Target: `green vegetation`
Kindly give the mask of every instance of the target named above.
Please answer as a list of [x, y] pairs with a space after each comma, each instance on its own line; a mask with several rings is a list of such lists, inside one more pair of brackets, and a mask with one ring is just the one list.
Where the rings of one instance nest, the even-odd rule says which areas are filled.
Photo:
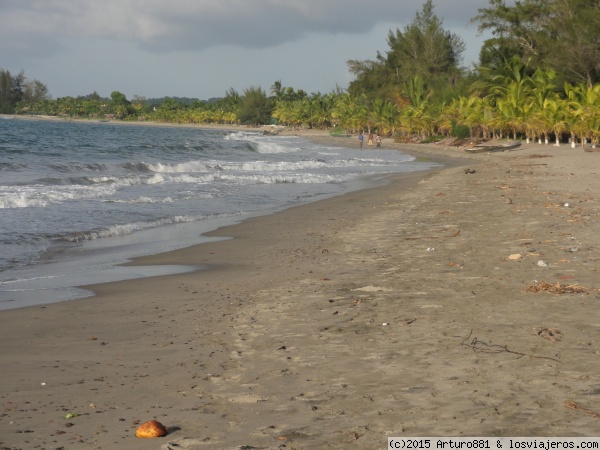
[[23, 71], [16, 75], [12, 75], [9, 71], [0, 69], [0, 113], [5, 114], [9, 114], [14, 113], [17, 108], [21, 110], [28, 110], [35, 104], [48, 98], [48, 89], [43, 83], [37, 80], [27, 80]]
[[311, 93], [284, 86], [280, 80], [274, 82], [267, 94], [261, 87], [249, 87], [240, 94], [232, 88], [221, 98], [205, 101], [187, 98], [146, 99], [138, 95], [129, 100], [119, 91], [112, 92], [110, 98], [101, 98], [96, 92], [84, 97], [66, 97], [52, 100], [45, 85], [37, 80], [29, 82], [22, 71], [17, 76], [0, 69], [0, 113], [43, 114], [55, 116], [200, 124], [239, 124], [262, 125], [272, 123], [294, 127], [330, 129], [336, 135], [374, 130], [399, 139], [430, 141], [448, 136], [483, 139], [504, 137], [559, 143], [563, 139], [597, 144], [600, 138], [600, 5], [586, 0], [517, 0], [511, 7], [503, 0], [489, 0], [488, 8], [481, 8], [472, 20], [483, 31], [491, 32], [492, 37], [483, 43], [477, 68], [467, 69], [461, 65], [465, 46], [459, 36], [444, 29], [442, 21], [436, 16], [432, 0], [426, 0], [412, 22], [403, 29], [389, 30], [386, 52], [376, 54], [374, 60], [351, 60], [346, 64], [355, 78], [346, 89], [338, 88], [329, 94]]
[[255, 125], [259, 125], [269, 123], [271, 116], [272, 108], [272, 101], [270, 101], [265, 92], [259, 87], [250, 87], [244, 91], [244, 94], [239, 107], [238, 118], [242, 123]]

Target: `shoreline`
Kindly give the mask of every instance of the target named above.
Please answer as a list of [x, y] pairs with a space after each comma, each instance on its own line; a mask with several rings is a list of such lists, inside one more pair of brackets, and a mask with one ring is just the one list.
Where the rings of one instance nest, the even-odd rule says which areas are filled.
[[[221, 449], [248, 446], [267, 448], [381, 448], [390, 436], [594, 436], [598, 419], [565, 405], [568, 400], [592, 411], [600, 410], [597, 399], [600, 342], [595, 337], [600, 326], [594, 313], [599, 296], [596, 263], [600, 179], [591, 154], [573, 148], [530, 145], [512, 153], [467, 155], [455, 149], [446, 152], [460, 157], [455, 167], [391, 177], [390, 183], [255, 218], [211, 232], [208, 236], [228, 236], [232, 239], [137, 259], [136, 263], [210, 265], [205, 271], [92, 286], [97, 297], [0, 312], [0, 364], [5, 368], [0, 396], [5, 406], [0, 422], [0, 445], [12, 448], [166, 448], [169, 441], [183, 448]], [[154, 418], [173, 428], [165, 439], [145, 440], [135, 439], [136, 422]], [[584, 287], [586, 292], [530, 293], [526, 288], [535, 280]], [[444, 150], [429, 145], [416, 152], [423, 157], [447, 156]], [[475, 170], [465, 174], [465, 163]], [[313, 139], [340, 139], [326, 135]]]
[[[104, 239], [82, 243], [79, 248], [60, 248], [48, 252], [42, 260], [53, 261], [47, 268], [44, 264], [16, 269], [13, 273], [5, 272], [6, 280], [26, 280], [25, 282], [8, 287], [6, 291], [0, 292], [0, 310], [12, 309], [53, 303], [59, 301], [67, 301], [94, 296], [90, 291], [80, 289], [81, 286], [130, 279], [145, 278], [149, 276], [163, 275], [191, 271], [189, 265], [155, 266], [149, 271], [147, 264], [143, 271], [141, 266], [130, 261], [136, 257], [155, 254], [202, 243], [207, 240], [205, 233], [219, 227], [245, 220], [255, 215], [271, 214], [283, 208], [276, 207], [266, 211], [250, 213], [226, 218], [205, 220], [196, 223], [171, 225], [167, 230], [157, 229], [144, 230], [134, 233], [129, 241], [127, 237], [120, 238], [119, 245], [112, 249], [110, 242], [103, 244]], [[319, 195], [307, 201], [313, 201], [317, 198], [324, 198], [383, 183], [386, 175], [378, 175], [374, 177], [368, 176], [345, 183], [340, 192]], [[308, 137], [302, 136], [306, 143], [320, 141], [325, 146], [348, 148], [350, 144], [346, 139], [331, 137], [327, 131], [314, 130]], [[161, 233], [171, 236], [170, 242], [177, 242], [177, 245], [162, 244]], [[216, 126], [211, 129], [227, 130], [222, 135], [236, 132], [227, 126]], [[247, 128], [251, 134], [264, 131], [260, 128]], [[283, 130], [282, 135], [302, 135], [300, 133]], [[147, 241], [148, 245], [141, 246], [135, 242]], [[39, 117], [27, 118], [35, 122]], [[132, 123], [134, 127], [146, 123]], [[431, 157], [424, 157], [423, 160], [431, 161]], [[204, 130], [206, 127], [192, 127]], [[84, 256], [89, 253], [94, 256]], [[158, 124], [146, 124], [152, 126]], [[54, 255], [58, 255], [55, 261]]]

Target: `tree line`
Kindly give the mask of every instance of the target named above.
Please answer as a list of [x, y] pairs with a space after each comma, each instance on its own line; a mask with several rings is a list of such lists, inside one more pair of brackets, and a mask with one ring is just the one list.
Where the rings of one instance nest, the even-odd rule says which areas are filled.
[[459, 36], [445, 29], [442, 21], [435, 13], [432, 0], [426, 0], [412, 22], [403, 29], [389, 30], [386, 52], [376, 54], [373, 60], [351, 60], [346, 63], [355, 78], [345, 89], [337, 88], [328, 94], [310, 93], [283, 86], [281, 80], [275, 81], [268, 92], [254, 85], [239, 93], [232, 88], [221, 98], [209, 101], [167, 98], [157, 105], [138, 95], [128, 99], [117, 90], [107, 100], [96, 93], [83, 97], [50, 98], [44, 85], [36, 80], [28, 82], [23, 72], [15, 76], [0, 70], [0, 111], [61, 116], [185, 123], [260, 124], [276, 123], [296, 127], [335, 129], [342, 133], [372, 130], [402, 139], [432, 140], [447, 136], [484, 138], [508, 136], [557, 143], [563, 138], [596, 144], [600, 138], [600, 4], [586, 0], [522, 0], [509, 7], [504, 0], [489, 0], [488, 8], [481, 8], [472, 20], [481, 32], [488, 31], [492, 37], [484, 41], [477, 66], [470, 68], [462, 67], [462, 54], [466, 47]]
[[49, 97], [48, 87], [39, 80], [28, 80], [23, 70], [14, 75], [7, 70], [0, 69], [0, 113], [5, 114], [11, 114], [17, 111], [26, 111], [28, 107], [33, 105], [41, 100]]

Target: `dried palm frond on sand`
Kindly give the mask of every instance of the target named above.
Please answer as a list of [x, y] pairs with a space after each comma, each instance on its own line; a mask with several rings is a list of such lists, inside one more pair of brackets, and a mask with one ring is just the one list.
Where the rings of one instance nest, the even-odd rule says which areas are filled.
[[556, 294], [579, 293], [587, 293], [588, 289], [582, 286], [577, 285], [573, 284], [567, 285], [562, 285], [558, 282], [554, 283], [554, 284], [543, 281], [539, 281], [527, 286], [526, 286], [525, 290], [528, 292], [538, 293], [539, 292], [547, 292]]

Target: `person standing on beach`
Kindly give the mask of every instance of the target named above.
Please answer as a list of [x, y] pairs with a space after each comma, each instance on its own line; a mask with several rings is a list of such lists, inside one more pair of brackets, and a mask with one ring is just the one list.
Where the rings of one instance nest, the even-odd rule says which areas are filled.
[[379, 148], [381, 147], [381, 137], [379, 133], [378, 133], [376, 137], [376, 147]]
[[373, 134], [374, 133], [370, 132], [368, 138], [368, 145], [369, 149], [372, 149], [373, 145]]
[[363, 132], [361, 131], [358, 137], [359, 142], [360, 146], [361, 151], [363, 147], [363, 142], [364, 138], [363, 136]]

